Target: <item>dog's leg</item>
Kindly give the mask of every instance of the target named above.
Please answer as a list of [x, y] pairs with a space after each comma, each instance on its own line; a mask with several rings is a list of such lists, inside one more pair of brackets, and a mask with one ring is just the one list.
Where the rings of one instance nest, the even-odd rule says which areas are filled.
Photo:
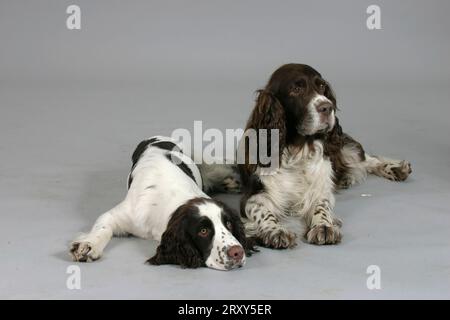
[[[309, 243], [318, 245], [331, 244], [335, 244], [340, 242], [342, 237], [340, 230], [342, 223], [340, 219], [336, 218], [332, 211], [332, 207], [334, 200], [322, 198], [314, 205], [313, 210], [310, 210], [306, 216], [306, 221], [309, 227], [309, 230], [306, 235], [306, 239]], [[332, 194], [331, 197], [335, 197]]]
[[304, 198], [308, 200], [300, 203], [297, 209], [303, 216], [309, 229], [306, 234], [306, 239], [309, 243], [321, 245], [328, 244], [335, 244], [340, 242], [342, 237], [340, 230], [342, 223], [334, 214], [333, 210], [335, 202], [334, 194], [333, 171], [332, 166], [330, 161], [322, 161], [320, 166], [318, 166], [314, 176], [310, 176], [308, 180], [312, 181], [311, 185], [307, 188]]
[[265, 193], [259, 193], [250, 197], [245, 204], [245, 214], [248, 219], [245, 223], [247, 234], [251, 237], [253, 236], [257, 238], [259, 243], [264, 246], [279, 249], [289, 248], [296, 245], [296, 238], [295, 234], [287, 230], [280, 222], [274, 213], [278, 210], [279, 211]]
[[106, 246], [111, 239], [113, 235], [120, 235], [126, 233], [125, 226], [126, 217], [125, 216], [127, 203], [125, 201], [109, 211], [101, 215], [96, 221], [90, 232], [86, 234], [83, 234], [78, 237], [71, 243], [70, 252], [74, 261], [85, 262], [89, 262], [94, 261], [100, 258]]
[[404, 160], [396, 160], [377, 156], [373, 156], [366, 154], [366, 158], [365, 165], [367, 172], [387, 179], [393, 181], [402, 181], [406, 180], [412, 171], [410, 163]]
[[342, 136], [342, 140], [344, 145], [340, 151], [340, 157], [333, 160], [336, 172], [336, 184], [338, 188], [345, 189], [355, 184], [362, 182], [366, 177], [368, 173], [376, 175], [394, 181], [404, 181], [409, 175], [412, 172], [410, 163], [404, 160], [396, 160], [383, 157], [373, 156], [366, 153], [361, 144], [345, 133]]
[[341, 158], [340, 159], [341, 166], [335, 164], [336, 170], [335, 174], [336, 184], [337, 189], [346, 189], [354, 185], [362, 182], [366, 179], [367, 175], [366, 163], [364, 156], [364, 151], [361, 145], [355, 141], [351, 141], [353, 142], [345, 144], [340, 153]]
[[393, 181], [402, 181], [406, 179], [411, 172], [411, 166], [409, 162], [402, 160], [396, 160], [380, 157], [368, 155], [364, 150], [361, 144], [345, 133], [342, 136], [342, 140], [344, 145], [340, 151], [340, 157], [334, 159], [336, 184], [337, 188], [342, 189], [346, 189], [353, 185], [364, 181], [368, 173], [383, 177]]

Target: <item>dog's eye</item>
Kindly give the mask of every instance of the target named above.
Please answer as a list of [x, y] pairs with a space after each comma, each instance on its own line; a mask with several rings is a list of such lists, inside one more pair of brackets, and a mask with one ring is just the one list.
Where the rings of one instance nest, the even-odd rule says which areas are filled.
[[203, 228], [199, 231], [198, 235], [202, 237], [204, 237], [208, 236], [209, 232], [209, 229], [205, 228]]
[[321, 82], [318, 86], [319, 90], [319, 92], [323, 94], [324, 93], [326, 88], [326, 84], [322, 83]]
[[231, 231], [232, 229], [232, 223], [229, 221], [227, 221], [226, 224], [227, 229]]
[[305, 88], [300, 86], [294, 86], [291, 91], [291, 95], [296, 95], [303, 94]]
[[295, 96], [299, 95], [304, 94], [305, 91], [307, 86], [306, 82], [304, 79], [300, 79], [300, 80], [294, 82], [289, 93], [291, 96]]

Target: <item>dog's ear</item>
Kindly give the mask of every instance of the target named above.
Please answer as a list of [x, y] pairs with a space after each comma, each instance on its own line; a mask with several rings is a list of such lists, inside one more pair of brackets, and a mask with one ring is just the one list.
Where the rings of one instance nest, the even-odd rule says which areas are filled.
[[158, 246], [156, 254], [146, 262], [153, 265], [176, 264], [186, 268], [196, 268], [204, 266], [204, 262], [199, 252], [195, 247], [191, 240], [179, 235], [172, 230], [174, 229], [168, 229], [163, 234], [160, 245]]
[[[275, 151], [279, 162], [281, 159], [281, 153], [285, 145], [286, 133], [285, 112], [279, 100], [268, 90], [259, 90], [257, 93], [256, 103], [247, 123], [244, 135], [241, 141], [241, 148], [244, 148], [245, 156], [245, 168], [248, 174], [252, 173], [256, 170], [257, 166], [266, 167], [270, 166], [272, 163], [262, 163], [260, 158], [261, 154], [260, 151], [262, 147], [265, 147], [263, 154], [267, 153], [268, 157], [273, 158]], [[278, 150], [271, 150], [271, 129], [278, 129]], [[264, 146], [261, 145], [260, 136], [260, 130], [267, 129], [267, 138]], [[257, 148], [251, 148], [251, 146], [254, 141], [248, 141], [252, 138], [256, 138]], [[251, 135], [251, 130], [257, 135]]]
[[[342, 127], [340, 126], [338, 117], [335, 114], [335, 123], [333, 129], [328, 133], [326, 141], [325, 148], [326, 149], [333, 153], [329, 148], [333, 148], [337, 151], [333, 152], [336, 154], [340, 154], [339, 150], [343, 147], [343, 141], [341, 137], [343, 133]], [[336, 97], [334, 92], [329, 82], [325, 81], [326, 83], [326, 88], [324, 94], [333, 104], [335, 111], [338, 110]]]
[[324, 94], [333, 104], [336, 109], [337, 109], [337, 103], [336, 96], [333, 89], [332, 88], [329, 82], [326, 82], [326, 88]]
[[158, 246], [156, 254], [146, 262], [153, 265], [177, 264], [185, 268], [196, 268], [204, 266], [204, 262], [200, 252], [195, 246], [192, 240], [184, 228], [185, 222], [184, 215], [185, 217], [185, 210], [189, 210], [183, 206], [182, 206], [176, 210], [172, 216], [165, 231], [162, 236], [160, 245]]
[[243, 247], [245, 251], [247, 256], [251, 256], [253, 252], [257, 252], [258, 251], [255, 247], [256, 242], [254, 238], [250, 238], [246, 236], [245, 232], [245, 228], [239, 215], [236, 211], [224, 203], [220, 202], [223, 208], [223, 210], [227, 212], [227, 216], [231, 218], [232, 228], [231, 232], [233, 235], [239, 242]]

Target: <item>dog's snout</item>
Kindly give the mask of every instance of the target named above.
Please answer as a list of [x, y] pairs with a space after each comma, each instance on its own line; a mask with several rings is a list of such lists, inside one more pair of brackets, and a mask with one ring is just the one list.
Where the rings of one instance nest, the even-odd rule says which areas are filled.
[[240, 261], [243, 259], [244, 255], [244, 251], [242, 247], [238, 245], [232, 245], [227, 251], [227, 256], [236, 261]]
[[332, 105], [331, 104], [327, 102], [325, 102], [318, 104], [316, 107], [317, 112], [323, 114], [330, 114], [332, 109]]

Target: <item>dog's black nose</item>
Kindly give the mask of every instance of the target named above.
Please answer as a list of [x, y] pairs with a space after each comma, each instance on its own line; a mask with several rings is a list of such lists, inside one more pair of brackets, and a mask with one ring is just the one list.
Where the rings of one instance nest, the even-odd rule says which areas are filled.
[[330, 114], [332, 109], [332, 105], [329, 103], [327, 101], [316, 106], [316, 109], [318, 113], [329, 114]]
[[231, 246], [227, 251], [227, 256], [236, 261], [240, 261], [242, 260], [244, 255], [244, 251], [242, 247], [238, 245], [233, 245], [235, 246]]

